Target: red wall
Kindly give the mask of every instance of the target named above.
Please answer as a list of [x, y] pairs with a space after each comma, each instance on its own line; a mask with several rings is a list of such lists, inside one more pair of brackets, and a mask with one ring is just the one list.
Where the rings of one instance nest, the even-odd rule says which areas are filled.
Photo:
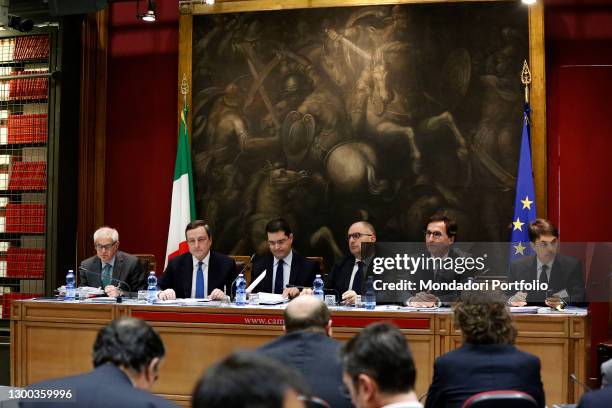
[[[612, 198], [610, 186], [609, 165], [612, 148], [612, 39], [612, 5], [607, 0], [571, 1], [558, 1], [547, 1], [546, 17], [547, 108], [549, 165], [548, 169], [549, 217], [558, 223], [562, 240], [569, 242], [595, 241], [612, 242], [612, 219], [609, 208]], [[608, 303], [593, 303], [590, 307], [592, 318], [592, 347], [591, 360], [595, 361], [595, 345], [608, 337]]]
[[[178, 20], [177, 3], [173, 0], [158, 0], [158, 22], [149, 24], [135, 20], [135, 3], [116, 3], [111, 6], [108, 105], [106, 192], [106, 222], [120, 229], [122, 248], [134, 253], [154, 253], [162, 266], [165, 253], [173, 165], [176, 149], [177, 124], [175, 115], [177, 102]], [[559, 225], [561, 238], [566, 241], [612, 241], [612, 218], [607, 210], [612, 199], [608, 170], [612, 148], [612, 113], [610, 101], [612, 93], [612, 9], [608, 0], [556, 0], [546, 2], [547, 119], [548, 127], [549, 181], [548, 212], [551, 219]], [[593, 305], [593, 343], [607, 336], [607, 305]]]
[[177, 130], [176, 109], [177, 105], [178, 51], [178, 8], [176, 0], [157, 0], [158, 20], [154, 23], [146, 23], [135, 19], [136, 9], [135, 2], [114, 3], [110, 8], [108, 79], [106, 173], [105, 204], [105, 222], [119, 229], [121, 248], [132, 253], [154, 253], [161, 271], [164, 263], [170, 206], [170, 196], [176, 148]]

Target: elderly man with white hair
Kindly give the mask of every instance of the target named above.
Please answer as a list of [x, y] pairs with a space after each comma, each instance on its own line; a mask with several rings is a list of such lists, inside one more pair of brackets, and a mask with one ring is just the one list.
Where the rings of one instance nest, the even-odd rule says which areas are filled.
[[80, 279], [79, 286], [102, 287], [107, 295], [115, 298], [124, 292], [136, 292], [142, 289], [146, 289], [147, 283], [147, 278], [137, 257], [118, 250], [119, 246], [119, 235], [116, 229], [105, 226], [95, 231], [93, 238], [96, 255], [82, 261], [79, 270]]

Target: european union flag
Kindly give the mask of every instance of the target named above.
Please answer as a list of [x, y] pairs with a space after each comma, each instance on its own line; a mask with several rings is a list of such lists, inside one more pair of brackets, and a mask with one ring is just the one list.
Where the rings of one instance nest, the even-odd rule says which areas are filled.
[[523, 123], [518, 172], [516, 180], [516, 192], [512, 225], [510, 256], [511, 261], [526, 255], [531, 255], [532, 251], [529, 244], [528, 231], [528, 225], [536, 219], [535, 189], [534, 186], [530, 144], [529, 104], [525, 104], [525, 109]]

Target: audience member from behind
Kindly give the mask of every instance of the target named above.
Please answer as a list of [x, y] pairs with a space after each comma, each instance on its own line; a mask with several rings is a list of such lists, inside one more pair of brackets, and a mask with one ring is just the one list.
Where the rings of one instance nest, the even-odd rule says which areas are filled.
[[580, 400], [577, 408], [608, 408], [612, 406], [612, 387], [606, 387], [598, 390], [585, 393]]
[[257, 349], [262, 353], [279, 361], [287, 366], [291, 366], [301, 373], [314, 395], [326, 401], [333, 408], [352, 407], [349, 399], [340, 392], [342, 385], [342, 369], [339, 357], [341, 343], [330, 338], [332, 334], [332, 323], [327, 306], [320, 300], [313, 296], [299, 296], [290, 302], [284, 312], [284, 329], [286, 334]]
[[96, 255], [83, 260], [79, 268], [79, 286], [101, 287], [109, 297], [116, 297], [122, 294], [122, 290], [134, 293], [142, 289], [146, 289], [147, 278], [137, 257], [119, 250], [119, 235], [116, 229], [105, 226], [98, 229], [93, 233], [93, 238]]
[[42, 408], [51, 407], [100, 408], [111, 407], [115, 408], [150, 407], [175, 407], [176, 405], [148, 392], [157, 380], [159, 368], [165, 353], [164, 346], [160, 337], [145, 321], [135, 318], [122, 318], [113, 321], [99, 331], [93, 347], [93, 362], [94, 370], [80, 375], [42, 382], [30, 386], [27, 388], [46, 390], [69, 390], [74, 397], [73, 401], [48, 402], [44, 401], [20, 402], [20, 407]]
[[193, 394], [192, 404], [193, 408], [304, 408], [303, 397], [306, 389], [299, 374], [273, 360], [268, 359], [256, 353], [237, 352], [225, 358], [208, 369], [195, 387]]
[[512, 317], [505, 303], [505, 297], [500, 292], [471, 291], [462, 293], [462, 302], [455, 307], [454, 314], [455, 325], [462, 331], [463, 343], [461, 347], [437, 358], [434, 365], [434, 377], [429, 389], [425, 407], [436, 407], [459, 408], [471, 396], [484, 391], [505, 390], [514, 390], [526, 392], [535, 399], [539, 407], [545, 407], [545, 398], [540, 373], [540, 361], [538, 357], [519, 350], [513, 345], [517, 332], [513, 324]]
[[416, 373], [414, 361], [408, 345], [402, 333], [396, 328], [388, 323], [375, 323], [365, 328], [352, 339], [343, 347], [341, 355], [344, 372], [343, 379], [353, 402], [357, 408], [418, 408], [423, 406], [418, 402], [414, 389]]

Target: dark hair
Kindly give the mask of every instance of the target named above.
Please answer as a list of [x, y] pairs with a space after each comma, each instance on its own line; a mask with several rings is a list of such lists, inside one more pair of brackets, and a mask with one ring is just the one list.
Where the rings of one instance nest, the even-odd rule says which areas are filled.
[[325, 303], [319, 302], [320, 304], [315, 307], [311, 312], [306, 315], [300, 316], [291, 315], [291, 308], [289, 307], [285, 308], [284, 315], [284, 322], [286, 333], [302, 330], [313, 329], [325, 329], [329, 323], [330, 313]]
[[140, 372], [146, 368], [154, 358], [162, 358], [165, 354], [164, 344], [157, 332], [144, 321], [137, 318], [125, 317], [114, 320], [99, 331], [93, 347], [93, 366], [97, 367], [106, 363], [110, 363]]
[[446, 231], [446, 234], [450, 237], [456, 237], [458, 229], [458, 226], [455, 220], [449, 217], [447, 210], [438, 210], [431, 216], [429, 218], [425, 226], [425, 229], [430, 223], [437, 222], [444, 222]]
[[375, 380], [381, 392], [393, 394], [411, 392], [414, 388], [416, 377], [416, 369], [410, 349], [402, 333], [394, 326], [385, 322], [370, 324], [349, 341], [342, 349], [342, 358], [344, 370], [352, 379], [355, 384], [360, 373], [366, 374]]
[[462, 332], [465, 342], [472, 344], [513, 344], [517, 334], [517, 331], [513, 324], [512, 317], [506, 306], [506, 298], [500, 292], [492, 291], [466, 291], [462, 293], [461, 302], [454, 308], [454, 320], [455, 324]]
[[210, 239], [212, 239], [212, 234], [211, 230], [209, 226], [205, 221], [201, 220], [195, 220], [193, 221], [192, 221], [186, 226], [185, 231], [185, 235], [190, 230], [191, 230], [195, 229], [199, 227], [203, 227], [206, 231], [209, 238]]
[[309, 394], [299, 373], [287, 367], [276, 361], [254, 353], [238, 352], [225, 358], [206, 370], [198, 382], [193, 392], [192, 404], [193, 408], [282, 408], [286, 390], [292, 389], [298, 394]]
[[292, 234], [291, 228], [288, 223], [287, 221], [282, 218], [278, 218], [272, 220], [267, 223], [266, 228], [266, 233], [273, 233], [277, 232], [282, 231], [288, 236]]
[[528, 233], [530, 241], [534, 242], [543, 235], [551, 235], [558, 238], [558, 231], [554, 224], [548, 220], [540, 218], [529, 224], [528, 229]]

